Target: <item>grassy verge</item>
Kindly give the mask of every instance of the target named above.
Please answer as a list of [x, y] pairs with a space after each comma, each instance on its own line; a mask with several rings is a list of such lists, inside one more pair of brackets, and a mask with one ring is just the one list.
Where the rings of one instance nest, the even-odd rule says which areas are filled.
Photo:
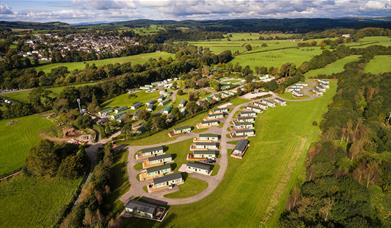
[[165, 195], [165, 197], [170, 198], [184, 198], [192, 196], [197, 194], [201, 192], [207, 188], [208, 187], [208, 183], [204, 181], [194, 178], [188, 177], [185, 182], [184, 184], [177, 186], [179, 187], [179, 191], [171, 193]]

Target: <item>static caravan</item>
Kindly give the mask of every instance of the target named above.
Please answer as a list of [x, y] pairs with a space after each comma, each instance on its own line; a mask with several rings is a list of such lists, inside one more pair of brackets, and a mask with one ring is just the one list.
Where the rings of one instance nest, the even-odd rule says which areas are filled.
[[199, 137], [194, 139], [193, 141], [195, 142], [199, 141], [200, 142], [205, 141], [214, 142], [218, 142], [220, 139], [220, 135], [216, 134], [200, 134]]
[[218, 150], [219, 148], [219, 143], [215, 142], [195, 142], [195, 143], [191, 145], [190, 150]]
[[234, 132], [233, 130], [232, 136], [237, 137], [248, 137], [255, 136], [255, 131], [252, 129], [234, 129]]
[[142, 149], [137, 155], [141, 157], [141, 158], [144, 157], [148, 157], [155, 156], [159, 155], [164, 154], [164, 147], [162, 146], [157, 146], [159, 147], [154, 147]]
[[197, 162], [188, 162], [187, 165], [187, 171], [191, 173], [198, 173], [204, 175], [211, 175], [212, 171], [212, 167], [210, 165]]
[[249, 141], [247, 140], [241, 140], [235, 147], [231, 155], [232, 157], [242, 159], [249, 145]]
[[181, 174], [179, 173], [173, 173], [175, 174], [171, 174], [161, 177], [160, 177], [153, 179], [153, 181], [152, 185], [148, 186], [150, 191], [149, 192], [163, 188], [169, 187], [175, 185], [179, 185], [184, 183], [184, 181]]
[[245, 122], [250, 123], [255, 123], [255, 118], [253, 117], [238, 117], [237, 120], [237, 122], [241, 122], [241, 123]]
[[219, 152], [218, 150], [194, 150], [196, 151], [192, 151], [193, 157], [197, 159], [216, 159]]
[[261, 113], [263, 110], [261, 108], [254, 106], [248, 106], [247, 105], [246, 110], [249, 110], [257, 113]]
[[236, 129], [254, 129], [254, 124], [252, 123], [245, 123], [247, 122], [242, 123], [235, 121], [233, 123], [233, 127]]
[[239, 117], [255, 117], [257, 116], [257, 112], [253, 111], [242, 111], [239, 115]]

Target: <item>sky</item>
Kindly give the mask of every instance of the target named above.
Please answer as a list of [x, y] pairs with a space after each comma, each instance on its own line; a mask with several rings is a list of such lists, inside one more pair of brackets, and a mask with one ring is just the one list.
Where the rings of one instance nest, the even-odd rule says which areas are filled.
[[60, 21], [70, 23], [85, 23], [119, 21], [139, 19], [176, 20], [202, 20], [225, 19], [250, 18], [311, 18], [370, 17], [376, 17], [391, 16], [391, 0], [181, 0], [64, 0], [0, 0], [0, 20], [9, 21], [32, 21], [41, 22]]

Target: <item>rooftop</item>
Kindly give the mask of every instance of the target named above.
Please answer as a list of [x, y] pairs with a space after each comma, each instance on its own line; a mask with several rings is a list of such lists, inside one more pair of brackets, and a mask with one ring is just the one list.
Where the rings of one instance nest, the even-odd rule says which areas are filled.
[[160, 177], [153, 179], [153, 183], [156, 184], [158, 184], [166, 182], [172, 180], [178, 179], [182, 179], [182, 174], [180, 173], [175, 173], [173, 174], [169, 174], [165, 176], [161, 177]]
[[240, 140], [242, 141], [238, 141], [240, 142], [235, 146], [234, 151], [236, 150], [243, 151], [244, 151], [247, 146], [249, 142], [248, 140]]
[[212, 167], [210, 165], [196, 162], [188, 162], [187, 165], [188, 166], [201, 169], [206, 170], [209, 172], [210, 170], [211, 172]]

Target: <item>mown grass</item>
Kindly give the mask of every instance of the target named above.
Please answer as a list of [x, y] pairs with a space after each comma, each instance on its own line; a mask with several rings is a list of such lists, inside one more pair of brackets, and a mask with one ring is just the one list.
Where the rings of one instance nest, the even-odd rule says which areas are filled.
[[175, 171], [178, 171], [181, 165], [187, 163], [187, 162], [186, 158], [188, 153], [190, 153], [190, 146], [192, 143], [192, 139], [191, 139], [169, 145], [167, 145], [168, 149], [166, 152], [166, 153], [173, 154], [175, 163], [176, 164]]
[[8, 119], [0, 120], [0, 175], [6, 173], [10, 172], [19, 168], [22, 167], [29, 152], [29, 150], [39, 142], [40, 138], [39, 134], [43, 131], [48, 129], [52, 126], [52, 122], [48, 120], [44, 117], [40, 115], [30, 115], [32, 116], [20, 117], [22, 118]]
[[[288, 181], [276, 200], [275, 211], [264, 227], [276, 227], [278, 216], [283, 210], [287, 197], [292, 186], [297, 183], [304, 174], [304, 162], [309, 145], [318, 139], [320, 134], [319, 127], [311, 125], [313, 121], [320, 121], [323, 113], [327, 112], [327, 106], [331, 101], [336, 89], [336, 83], [332, 82], [330, 90], [324, 96], [314, 100], [305, 102], [289, 102], [287, 106], [268, 110], [257, 118], [256, 128], [257, 136], [250, 139], [251, 145], [243, 160], [229, 159], [229, 165], [223, 181], [212, 194], [200, 201], [189, 205], [172, 206], [163, 224], [158, 223], [145, 225], [138, 220], [129, 220], [127, 225], [147, 226], [190, 227], [197, 225], [197, 227], [238, 227], [258, 227], [262, 218], [264, 217], [272, 197], [282, 178], [288, 173]], [[293, 164], [292, 170], [287, 170], [289, 163]], [[297, 159], [291, 160], [295, 155]]]
[[354, 62], [358, 60], [360, 56], [358, 55], [352, 55], [338, 60], [325, 66], [325, 67], [318, 69], [312, 70], [306, 73], [305, 76], [306, 78], [310, 78], [315, 77], [319, 75], [331, 75], [337, 73], [343, 72], [344, 70], [344, 66], [349, 63]]
[[170, 198], [183, 198], [190, 197], [194, 195], [196, 195], [204, 190], [208, 187], [208, 183], [202, 180], [190, 177], [187, 177], [184, 184], [178, 186], [179, 190], [180, 191], [178, 191], [171, 193], [165, 195], [165, 197]]
[[94, 64], [97, 66], [101, 66], [110, 64], [121, 63], [121, 64], [130, 62], [133, 64], [142, 64], [148, 61], [149, 59], [154, 58], [165, 58], [174, 57], [174, 55], [166, 52], [155, 52], [153, 53], [148, 53], [129, 56], [123, 57], [111, 58], [107, 59], [97, 60], [81, 62], [77, 62], [59, 63], [48, 64], [36, 67], [37, 72], [38, 71], [43, 71], [47, 73], [51, 71], [53, 69], [58, 67], [63, 66], [67, 67], [69, 71], [85, 69], [86, 64]]
[[104, 102], [102, 106], [107, 107], [127, 106], [128, 107], [132, 106], [134, 103], [139, 102], [143, 103], [143, 104], [145, 108], [145, 103], [151, 100], [155, 99], [155, 100], [159, 97], [159, 93], [157, 92], [147, 93], [144, 91], [140, 91], [131, 95], [127, 93], [120, 95], [109, 100], [105, 102]]
[[377, 55], [366, 65], [365, 70], [366, 72], [376, 74], [388, 72], [391, 72], [391, 55]]
[[10, 180], [0, 182], [0, 227], [52, 227], [60, 217], [65, 206], [69, 203], [76, 191], [81, 179], [71, 180], [54, 178], [50, 179], [31, 177], [22, 175], [11, 178]]

